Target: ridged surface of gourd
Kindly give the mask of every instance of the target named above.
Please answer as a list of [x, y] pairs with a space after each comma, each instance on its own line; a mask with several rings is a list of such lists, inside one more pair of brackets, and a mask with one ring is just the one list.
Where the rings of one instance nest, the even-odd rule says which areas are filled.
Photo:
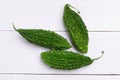
[[44, 63], [45, 63], [51, 67], [56, 69], [69, 70], [75, 69], [85, 66], [89, 65], [94, 62], [93, 61], [91, 58], [90, 58], [86, 56], [76, 53], [70, 51], [58, 50], [51, 50], [53, 51], [42, 52], [41, 55], [42, 60], [43, 58]]
[[87, 30], [85, 25], [82, 19], [76, 12], [71, 9], [69, 4], [66, 4], [64, 8], [64, 13], [63, 17], [64, 23], [69, 33], [75, 47], [83, 53], [87, 53], [88, 49], [88, 40], [89, 42], [88, 34], [88, 30]]
[[52, 31], [50, 31], [39, 29], [16, 29], [17, 32], [21, 34], [20, 35], [24, 37], [24, 38], [30, 42], [40, 46], [47, 47], [51, 49], [60, 49], [58, 50], [67, 49], [71, 47], [71, 46], [64, 37], [63, 37]]

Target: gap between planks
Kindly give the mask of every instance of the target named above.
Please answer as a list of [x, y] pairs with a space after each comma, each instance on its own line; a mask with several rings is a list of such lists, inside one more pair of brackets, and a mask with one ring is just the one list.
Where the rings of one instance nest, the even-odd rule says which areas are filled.
[[65, 75], [66, 76], [70, 75], [73, 76], [71, 75], [78, 76], [120, 76], [120, 74], [45, 74], [33, 73], [0, 73], [0, 75], [35, 75], [46, 76], [50, 75], [48, 76], [53, 76], [57, 75], [60, 76]]
[[[108, 30], [102, 31], [97, 30], [93, 31], [92, 30], [87, 32], [120, 32], [120, 30], [116, 31], [110, 31], [112, 30], [106, 31]], [[14, 30], [0, 30], [1, 31], [16, 31]], [[57, 32], [68, 32], [66, 31], [54, 31]]]

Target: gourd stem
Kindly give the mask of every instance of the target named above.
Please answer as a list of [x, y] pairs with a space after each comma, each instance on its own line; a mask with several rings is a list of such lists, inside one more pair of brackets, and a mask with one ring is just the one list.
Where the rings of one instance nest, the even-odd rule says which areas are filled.
[[77, 10], [78, 14], [79, 13], [81, 12], [76, 8], [72, 6], [69, 4], [67, 4], [67, 5], [76, 10]]
[[15, 31], [16, 30], [17, 31], [17, 29], [15, 27], [14, 23], [12, 23], [12, 25]]
[[98, 57], [93, 59], [93, 60], [97, 60], [101, 58], [104, 54], [104, 52], [100, 52], [102, 53], [101, 56]]

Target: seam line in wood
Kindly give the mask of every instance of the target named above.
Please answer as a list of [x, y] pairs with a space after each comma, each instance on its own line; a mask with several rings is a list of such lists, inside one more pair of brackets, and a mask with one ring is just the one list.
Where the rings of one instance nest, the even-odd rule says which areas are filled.
[[33, 73], [0, 73], [0, 75], [34, 75], [47, 76], [57, 76], [55, 75], [62, 76], [66, 76], [70, 75], [77, 76], [120, 76], [120, 74], [45, 74]]
[[[120, 31], [98, 31], [94, 30], [96, 31], [87, 31], [90, 32], [120, 32]], [[57, 30], [54, 32], [69, 32], [67, 31], [57, 31]], [[1, 31], [15, 31], [13, 30], [0, 30]]]

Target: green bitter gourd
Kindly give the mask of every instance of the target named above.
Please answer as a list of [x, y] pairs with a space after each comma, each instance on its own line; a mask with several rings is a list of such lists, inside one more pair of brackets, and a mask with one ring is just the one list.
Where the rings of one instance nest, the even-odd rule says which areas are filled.
[[89, 57], [82, 55], [78, 53], [70, 52], [72, 51], [57, 50], [50, 50], [52, 51], [43, 52], [41, 53], [41, 57], [44, 63], [51, 67], [56, 69], [69, 70], [75, 69], [85, 66], [92, 64], [94, 60], [96, 60], [100, 58], [101, 57], [103, 56], [97, 57], [99, 58], [92, 59]]
[[88, 30], [87, 30], [85, 25], [82, 19], [76, 12], [71, 9], [71, 6], [73, 8], [71, 5], [67, 4], [66, 4], [64, 8], [63, 20], [66, 27], [69, 33], [74, 45], [77, 49], [83, 53], [87, 53], [88, 49], [88, 40], [89, 42], [88, 34]]
[[39, 46], [48, 47], [46, 48], [55, 49], [61, 50], [70, 48], [71, 46], [65, 38], [52, 31], [39, 29], [16, 29], [13, 24], [14, 29], [23, 37], [30, 42]]

